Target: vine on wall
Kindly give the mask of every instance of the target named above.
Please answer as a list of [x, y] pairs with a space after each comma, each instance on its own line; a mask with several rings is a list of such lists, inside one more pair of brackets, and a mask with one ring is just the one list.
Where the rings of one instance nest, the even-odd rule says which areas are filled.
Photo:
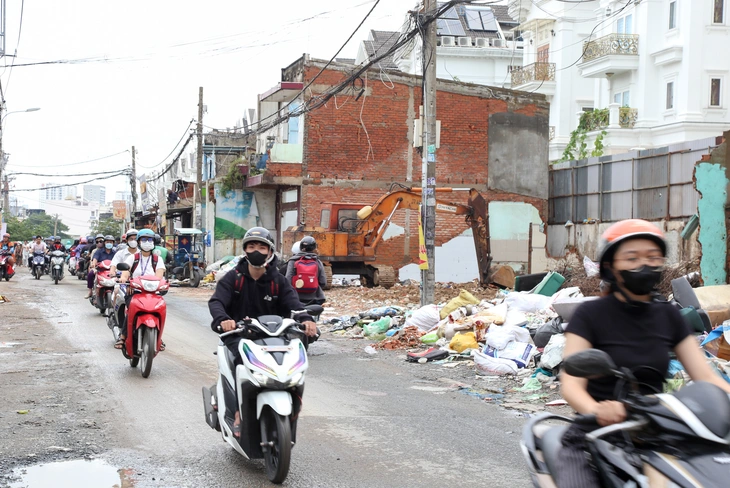
[[603, 141], [607, 132], [603, 129], [596, 137], [593, 148], [589, 153], [586, 141], [588, 132], [596, 131], [602, 129], [608, 125], [609, 117], [609, 109], [605, 108], [582, 113], [577, 127], [571, 134], [570, 139], [564, 151], [562, 158], [559, 162], [584, 159], [590, 156], [592, 157], [603, 156], [605, 147]]

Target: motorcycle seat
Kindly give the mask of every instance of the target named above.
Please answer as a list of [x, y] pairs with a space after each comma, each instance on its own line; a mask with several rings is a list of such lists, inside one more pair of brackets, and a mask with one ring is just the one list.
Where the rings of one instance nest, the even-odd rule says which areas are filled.
[[540, 440], [539, 447], [541, 451], [549, 472], [552, 473], [556, 473], [559, 469], [559, 465], [560, 453], [562, 449], [562, 439], [568, 428], [568, 426], [556, 426], [549, 429], [545, 432]]
[[730, 433], [730, 399], [726, 393], [718, 387], [708, 382], [694, 382], [684, 387], [675, 394], [675, 397], [683, 404], [715, 435], [722, 438], [726, 438]]

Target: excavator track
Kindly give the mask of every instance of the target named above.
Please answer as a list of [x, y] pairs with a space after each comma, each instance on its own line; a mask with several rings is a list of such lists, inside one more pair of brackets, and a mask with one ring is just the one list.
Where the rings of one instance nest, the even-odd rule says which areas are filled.
[[333, 276], [332, 267], [330, 266], [324, 266], [324, 268], [326, 279], [326, 285], [322, 287], [323, 290], [327, 290], [331, 289], [332, 285], [332, 280]]
[[376, 279], [374, 285], [382, 287], [388, 289], [394, 285], [396, 281], [396, 273], [393, 267], [385, 265], [375, 265], [376, 271], [375, 275]]

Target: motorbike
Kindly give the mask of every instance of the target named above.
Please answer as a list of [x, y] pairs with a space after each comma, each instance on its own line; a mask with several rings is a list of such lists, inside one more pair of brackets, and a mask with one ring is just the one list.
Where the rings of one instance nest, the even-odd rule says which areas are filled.
[[71, 254], [71, 255], [68, 260], [68, 268], [69, 272], [72, 276], [76, 276], [77, 270], [77, 259], [74, 254]]
[[106, 314], [107, 310], [110, 306], [115, 285], [117, 284], [115, 277], [110, 275], [111, 264], [111, 260], [105, 260], [97, 263], [96, 268], [96, 272], [90, 301], [91, 305], [98, 309], [102, 315]]
[[125, 299], [127, 288], [127, 284], [117, 283], [113, 290], [110, 302], [106, 312], [107, 322], [108, 327], [113, 333], [115, 343], [118, 339], [121, 331], [120, 324], [124, 323], [125, 319], [125, 307], [126, 309]]
[[45, 271], [45, 254], [41, 252], [37, 252], [33, 254], [32, 261], [32, 273], [36, 280], [39, 280]]
[[595, 429], [585, 435], [590, 461], [597, 472], [602, 487], [650, 486], [715, 487], [727, 486], [730, 460], [730, 396], [718, 387], [708, 382], [694, 382], [671, 394], [643, 395], [639, 393], [639, 385], [632, 371], [626, 368], [619, 370], [605, 351], [589, 349], [565, 358], [564, 369], [570, 375], [583, 378], [615, 375], [619, 380], [619, 399], [625, 406], [629, 415], [624, 422], [599, 428], [594, 415], [580, 415], [573, 418], [550, 414], [543, 414], [532, 418], [523, 429], [521, 447], [535, 487], [552, 487], [556, 485], [553, 475], [558, 471], [563, 436], [568, 427], [554, 422], [594, 425]]
[[[224, 441], [247, 459], [264, 458], [268, 480], [277, 484], [282, 483], [288, 475], [291, 457], [291, 450], [296, 441], [297, 418], [301, 408], [305, 376], [308, 366], [306, 346], [308, 340], [299, 323], [292, 319], [271, 315], [267, 315], [238, 322], [235, 330], [220, 334], [221, 339], [216, 352], [219, 370], [218, 383], [202, 389], [206, 422], [212, 428], [220, 432]], [[242, 363], [237, 364], [233, 355], [222, 340], [228, 337], [236, 341]], [[234, 436], [233, 429], [236, 410], [240, 416], [240, 437]], [[320, 315], [323, 309], [320, 305], [312, 305], [306, 308], [311, 315]]]
[[90, 261], [90, 255], [88, 250], [84, 250], [81, 254], [80, 258], [77, 262], [77, 271], [76, 275], [79, 280], [83, 280], [86, 279], [88, 272], [88, 268]]
[[8, 250], [2, 250], [0, 253], [0, 280], [4, 278], [8, 282], [15, 273], [9, 269], [11, 268], [8, 259], [13, 256], [13, 252]]
[[51, 277], [56, 285], [57, 285], [59, 281], [63, 279], [64, 276], [65, 252], [60, 250], [55, 250], [50, 252], [50, 259]]
[[[160, 350], [166, 315], [166, 304], [163, 297], [169, 290], [169, 284], [166, 280], [151, 276], [142, 276], [131, 279], [127, 287], [133, 295], [125, 315], [124, 321], [119, 323], [126, 327], [126, 340], [122, 349], [123, 355], [130, 361], [130, 366], [134, 368], [141, 362], [141, 374], [145, 379], [150, 375], [153, 359]], [[121, 271], [129, 271], [129, 265], [121, 262], [116, 268]]]

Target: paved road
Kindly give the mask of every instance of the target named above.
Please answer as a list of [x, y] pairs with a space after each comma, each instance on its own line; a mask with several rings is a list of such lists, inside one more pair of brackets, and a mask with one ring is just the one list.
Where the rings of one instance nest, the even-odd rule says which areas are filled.
[[[518, 444], [523, 419], [509, 412], [448, 390], [441, 384], [418, 378], [418, 368], [404, 362], [386, 361], [354, 353], [352, 342], [324, 339], [312, 346], [304, 402], [290, 474], [284, 486], [297, 487], [435, 487], [465, 485], [500, 487], [529, 486]], [[168, 319], [164, 336], [168, 348], [155, 359], [151, 376], [144, 380], [112, 346], [112, 335], [101, 316], [83, 298], [85, 284], [70, 277], [54, 287], [46, 280], [38, 282], [19, 272], [15, 292], [44, 287], [47, 299], [41, 310], [69, 340], [89, 353], [75, 360], [88, 361], [88, 374], [98, 377], [109, 408], [117, 412], [116, 437], [123, 448], [109, 451], [103, 457], [116, 466], [131, 468], [137, 479], [135, 486], [268, 486], [262, 461], [247, 461], [234, 452], [204, 421], [200, 386], [213, 384], [217, 373], [213, 354], [218, 338], [210, 329], [205, 295], [175, 288], [167, 295]]]

